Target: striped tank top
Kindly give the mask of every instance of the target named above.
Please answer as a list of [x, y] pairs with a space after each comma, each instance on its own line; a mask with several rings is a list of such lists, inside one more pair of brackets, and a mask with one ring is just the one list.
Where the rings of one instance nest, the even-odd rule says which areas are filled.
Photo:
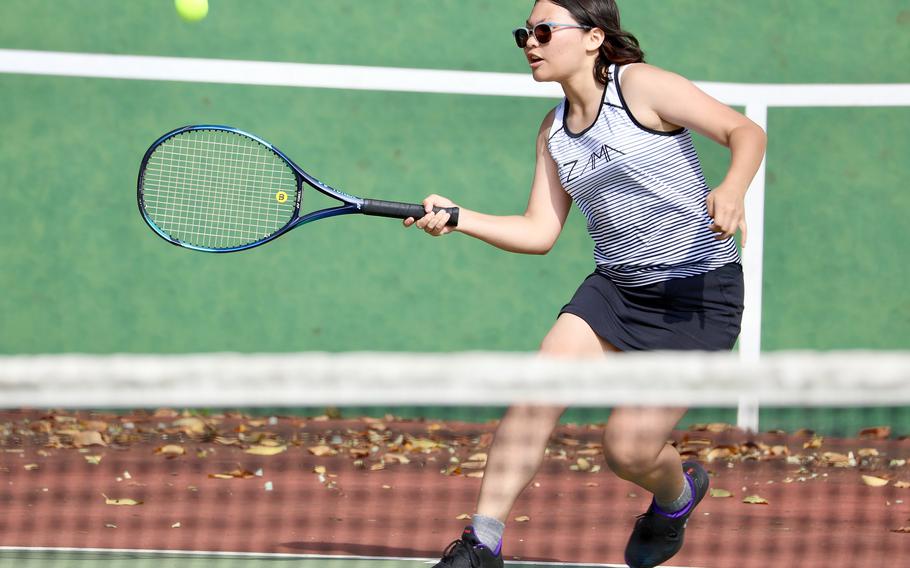
[[569, 102], [565, 100], [556, 108], [547, 147], [557, 165], [561, 184], [586, 218], [589, 233], [594, 241], [594, 259], [598, 270], [620, 286], [641, 286], [705, 273], [728, 263], [741, 261], [733, 237], [719, 242], [708, 228], [712, 221], [707, 212], [706, 199], [709, 192], [689, 131], [683, 128], [670, 132], [653, 131], [638, 123], [625, 104], [619, 80], [624, 69], [611, 65], [598, 116], [592, 125], [579, 133], [571, 133], [565, 124]]

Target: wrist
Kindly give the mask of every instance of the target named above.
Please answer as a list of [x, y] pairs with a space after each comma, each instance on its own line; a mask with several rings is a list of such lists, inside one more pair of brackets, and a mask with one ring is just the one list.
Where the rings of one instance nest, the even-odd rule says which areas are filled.
[[728, 178], [718, 185], [716, 189], [723, 189], [724, 192], [731, 192], [742, 197], [744, 197], [747, 192], [749, 184], [745, 182], [737, 180], [732, 180]]

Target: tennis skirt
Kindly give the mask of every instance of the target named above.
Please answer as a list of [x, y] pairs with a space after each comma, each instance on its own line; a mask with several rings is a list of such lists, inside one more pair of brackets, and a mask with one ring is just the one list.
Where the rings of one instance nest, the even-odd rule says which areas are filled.
[[669, 280], [651, 285], [636, 287], [619, 287], [605, 275], [596, 271], [586, 278], [570, 301], [559, 312], [573, 314], [583, 319], [603, 339], [622, 351], [643, 350], [704, 350], [715, 351], [732, 349], [740, 332], [744, 289], [742, 267], [737, 263], [731, 263], [700, 275]]

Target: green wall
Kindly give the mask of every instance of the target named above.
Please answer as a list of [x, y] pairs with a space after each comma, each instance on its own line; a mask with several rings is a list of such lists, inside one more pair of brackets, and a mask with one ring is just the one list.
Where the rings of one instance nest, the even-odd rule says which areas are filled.
[[[158, 239], [144, 226], [135, 204], [136, 173], [143, 151], [161, 132], [188, 123], [227, 123], [265, 136], [324, 182], [358, 195], [412, 202], [437, 192], [471, 208], [502, 215], [524, 211], [532, 172], [535, 131], [552, 100], [48, 77], [0, 74], [3, 135], [0, 157], [0, 353], [357, 350], [533, 350], [579, 282], [592, 269], [591, 246], [581, 215], [574, 210], [556, 248], [546, 257], [511, 255], [459, 234], [435, 240], [384, 219], [340, 218], [312, 224], [257, 250], [231, 255], [209, 255], [181, 250]], [[910, 295], [906, 289], [910, 163], [910, 108], [799, 109], [769, 110], [763, 334], [763, 348], [910, 348]], [[5, 48], [515, 72], [527, 71], [508, 31], [525, 20], [532, 4], [526, 0], [375, 0], [213, 0], [210, 16], [198, 25], [179, 21], [169, 0], [4, 0], [0, 5], [0, 47]], [[640, 38], [651, 62], [696, 80], [760, 83], [910, 83], [910, 5], [905, 1], [881, 0], [856, 9], [851, 1], [769, 0], [745, 3], [714, 0], [628, 0], [621, 2], [625, 25]], [[721, 179], [728, 152], [699, 138], [698, 146], [710, 181]]]

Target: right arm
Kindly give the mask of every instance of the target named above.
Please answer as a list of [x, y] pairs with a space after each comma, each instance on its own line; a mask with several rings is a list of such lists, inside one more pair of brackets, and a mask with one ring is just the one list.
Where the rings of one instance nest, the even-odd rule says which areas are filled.
[[[448, 214], [443, 211], [435, 214], [428, 214], [415, 222], [412, 218], [404, 220], [405, 227], [414, 224], [429, 234], [437, 236], [454, 231], [458, 231], [481, 240], [506, 251], [529, 254], [546, 254], [552, 248], [561, 232], [571, 205], [571, 198], [564, 190], [559, 179], [557, 167], [548, 150], [547, 143], [554, 112], [550, 111], [544, 120], [537, 135], [535, 172], [527, 209], [523, 215], [497, 216], [480, 213], [459, 206], [459, 223], [457, 227], [447, 227]], [[422, 201], [428, 213], [434, 207], [449, 207], [458, 206], [447, 199], [434, 194]]]

